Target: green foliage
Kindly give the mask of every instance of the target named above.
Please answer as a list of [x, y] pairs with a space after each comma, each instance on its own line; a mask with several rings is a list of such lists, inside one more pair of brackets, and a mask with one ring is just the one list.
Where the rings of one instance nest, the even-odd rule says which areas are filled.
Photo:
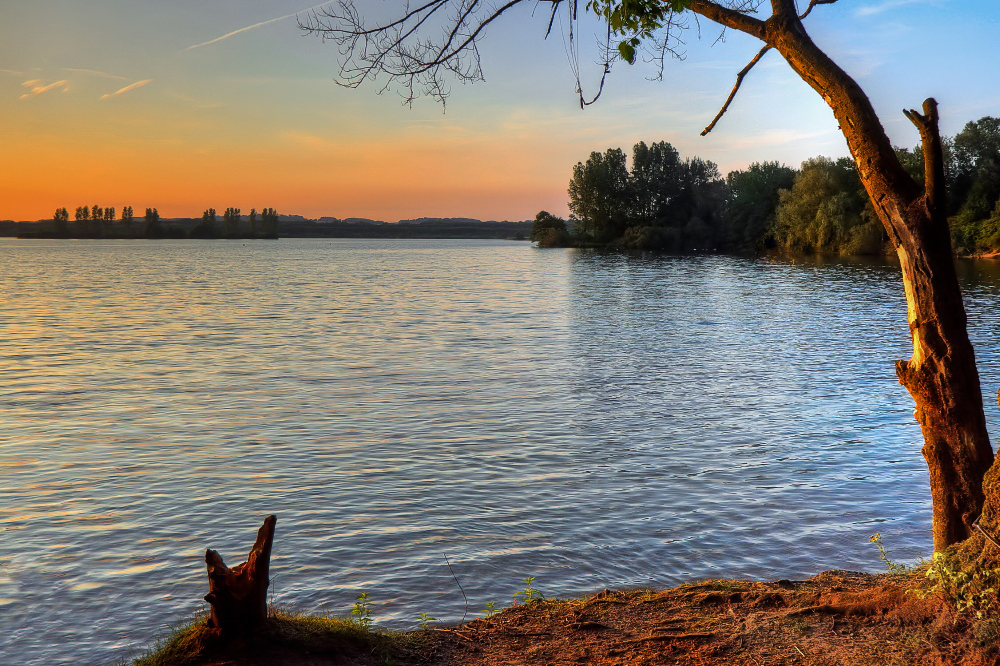
[[607, 243], [620, 236], [626, 227], [629, 213], [630, 185], [625, 153], [620, 149], [609, 149], [604, 153], [592, 152], [586, 163], [578, 163], [573, 169], [573, 175], [569, 187], [569, 208], [576, 221], [575, 227], [577, 232], [584, 240], [602, 243]]
[[592, 153], [587, 162], [576, 164], [569, 188], [571, 210], [578, 239], [585, 243], [611, 244], [631, 249], [656, 249], [673, 251], [712, 250], [721, 246], [722, 215], [729, 191], [715, 164], [697, 157], [682, 161], [670, 143], [660, 142], [648, 146], [641, 141], [633, 147], [632, 170], [628, 170], [624, 151], [612, 148], [603, 153]]
[[501, 609], [495, 607], [496, 602], [492, 601], [486, 603], [486, 607], [483, 611], [487, 617], [491, 617], [501, 612]]
[[990, 253], [1000, 250], [1000, 119], [987, 116], [975, 121], [967, 123], [963, 129], [951, 142], [948, 179], [950, 208], [955, 214], [951, 221], [954, 243], [957, 250], [964, 253]]
[[538, 247], [546, 248], [555, 247], [564, 247], [569, 244], [570, 238], [565, 220], [552, 215], [546, 211], [540, 211], [536, 216], [531, 229], [530, 240], [538, 243]]
[[897, 563], [891, 560], [889, 551], [884, 546], [882, 542], [882, 538], [880, 533], [876, 532], [874, 535], [870, 536], [870, 542], [875, 544], [879, 552], [881, 559], [888, 569], [890, 573], [903, 575], [912, 572], [911, 567]]
[[987, 614], [995, 613], [999, 609], [998, 602], [1000, 598], [1000, 568], [979, 570], [968, 572], [961, 570], [950, 557], [941, 552], [935, 552], [925, 575], [930, 584], [928, 588], [916, 592], [922, 598], [932, 595], [939, 595], [952, 603], [960, 614], [974, 612], [977, 618], [982, 618]]
[[924, 162], [922, 149], [919, 146], [912, 150], [906, 148], [894, 147], [897, 157], [904, 168], [913, 179], [922, 184], [924, 177]]
[[782, 250], [793, 253], [858, 255], [881, 253], [885, 240], [884, 233], [864, 190], [853, 161], [843, 157], [835, 162], [823, 156], [805, 161], [791, 189], [780, 191], [774, 230], [775, 244]]
[[535, 577], [529, 577], [531, 576], [521, 579], [526, 587], [513, 595], [514, 598], [522, 597], [522, 601], [526, 604], [530, 604], [532, 601], [544, 599], [543, 594], [532, 586]]
[[[587, 161], [575, 165], [569, 187], [569, 204], [578, 243], [608, 245], [628, 249], [681, 251], [756, 251], [772, 249], [795, 254], [865, 255], [889, 252], [888, 240], [852, 160], [817, 157], [803, 163], [800, 172], [776, 162], [755, 163], [746, 169], [730, 172], [724, 182], [713, 163], [695, 157], [683, 161], [669, 142], [647, 144], [641, 142], [634, 145], [630, 170], [622, 149], [593, 152]], [[1000, 251], [1000, 119], [985, 117], [969, 123], [955, 138], [942, 138], [954, 244], [959, 253], [990, 253]], [[919, 183], [923, 183], [923, 151], [919, 148], [895, 148], [900, 164]], [[641, 12], [642, 3], [624, 5], [606, 0], [594, 0], [587, 6], [605, 17], [606, 12]], [[621, 56], [634, 59], [636, 44], [629, 37]]]
[[350, 612], [352, 621], [365, 628], [370, 628], [372, 623], [371, 614], [371, 604], [369, 596], [367, 592], [362, 592], [357, 598], [355, 603]]
[[1000, 119], [987, 116], [968, 123], [953, 139], [953, 158], [951, 162], [952, 177], [950, 184], [953, 210], [965, 212], [974, 219], [979, 219], [989, 214], [1000, 193]]
[[989, 217], [977, 219], [971, 207], [962, 211], [950, 220], [954, 245], [959, 252], [967, 254], [980, 253], [991, 253], [1000, 249], [1000, 201], [998, 201]]
[[433, 622], [438, 619], [431, 616], [426, 612], [424, 612], [414, 617], [414, 619], [419, 620], [421, 629], [425, 629], [429, 628], [431, 622]]
[[775, 221], [780, 191], [791, 189], [794, 185], [796, 170], [776, 162], [752, 163], [746, 170], [729, 172], [726, 179], [730, 193], [725, 212], [725, 239], [727, 248], [739, 251], [752, 251], [773, 247], [775, 243], [772, 232]]
[[622, 37], [617, 46], [618, 52], [622, 59], [631, 64], [635, 61], [637, 49], [643, 40], [653, 38], [656, 32], [665, 27], [672, 13], [682, 11], [690, 5], [691, 0], [588, 0], [585, 9], [606, 21], [613, 37]]
[[640, 225], [651, 226], [671, 215], [670, 203], [682, 191], [684, 165], [677, 150], [669, 143], [661, 141], [648, 146], [642, 141], [633, 146], [632, 165], [630, 175], [631, 195], [634, 199], [631, 207], [630, 216], [632, 220]]

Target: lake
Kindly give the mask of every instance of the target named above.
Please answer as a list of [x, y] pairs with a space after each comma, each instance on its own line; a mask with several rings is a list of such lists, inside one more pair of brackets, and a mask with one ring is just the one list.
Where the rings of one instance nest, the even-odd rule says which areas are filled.
[[[880, 261], [780, 261], [712, 256], [628, 256], [576, 250], [539, 250], [521, 242], [304, 240], [258, 241], [1, 241], [0, 246], [0, 468], [0, 654], [18, 664], [105, 664], [132, 657], [155, 638], [206, 605], [205, 547], [217, 548], [230, 566], [243, 561], [266, 514], [279, 515], [271, 567], [274, 603], [309, 612], [347, 613], [360, 592], [368, 591], [378, 625], [412, 628], [421, 612], [451, 623], [467, 612], [478, 615], [489, 601], [506, 607], [527, 576], [546, 595], [579, 595], [607, 587], [666, 586], [708, 577], [804, 578], [830, 568], [877, 570], [883, 567], [867, 538], [878, 530], [895, 559], [908, 562], [931, 553], [929, 483], [911, 399], [895, 378], [893, 361], [911, 355], [899, 268]], [[992, 433], [1000, 424], [995, 395], [1000, 373], [1000, 270], [989, 262], [960, 264]]]

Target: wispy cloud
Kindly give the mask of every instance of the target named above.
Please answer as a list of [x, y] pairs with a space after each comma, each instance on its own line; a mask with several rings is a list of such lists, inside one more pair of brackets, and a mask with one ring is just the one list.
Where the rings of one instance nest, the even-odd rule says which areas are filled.
[[119, 80], [127, 80], [127, 77], [116, 75], [101, 71], [81, 68], [63, 68], [64, 71], [71, 72], [80, 73], [103, 77]]
[[102, 100], [118, 96], [144, 86], [152, 82], [152, 79], [147, 79], [136, 82], [122, 88], [112, 93], [102, 95], [100, 99]]
[[236, 35], [273, 23], [294, 17], [299, 14], [319, 8], [330, 2], [324, 2], [294, 13], [282, 16], [261, 22], [238, 29], [208, 41], [190, 46], [180, 52], [184, 52], [210, 45], [215, 44]]
[[0, 68], [0, 73], [5, 74], [11, 75], [22, 76], [23, 74], [24, 73], [18, 71]]
[[940, 4], [940, 0], [885, 0], [877, 4], [861, 7], [856, 10], [856, 15], [860, 17], [865, 17], [870, 16], [908, 5], [917, 4]]
[[42, 85], [42, 81], [38, 79], [32, 79], [21, 84], [30, 90], [26, 93], [21, 95], [20, 99], [28, 98], [53, 90], [60, 88], [64, 89], [68, 84], [68, 80], [62, 80], [46, 85]]

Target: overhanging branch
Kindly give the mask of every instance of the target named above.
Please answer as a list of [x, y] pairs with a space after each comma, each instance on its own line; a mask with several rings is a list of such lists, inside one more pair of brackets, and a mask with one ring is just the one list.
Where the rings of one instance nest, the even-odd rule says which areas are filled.
[[836, 0], [811, 0], [807, 8], [804, 13], [799, 16], [800, 21], [801, 20], [806, 18], [816, 5], [823, 4], [832, 4], [838, 1]]
[[747, 66], [742, 69], [737, 75], [737, 79], [733, 89], [720, 111], [708, 126], [701, 132], [701, 136], [705, 136], [710, 132], [725, 113], [736, 95], [746, 74], [758, 63], [764, 54], [772, 48], [771, 46], [764, 46], [750, 62]]

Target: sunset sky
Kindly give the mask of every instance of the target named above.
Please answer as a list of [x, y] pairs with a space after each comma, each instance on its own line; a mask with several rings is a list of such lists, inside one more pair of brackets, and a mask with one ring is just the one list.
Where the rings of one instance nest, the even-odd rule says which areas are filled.
[[[198, 216], [208, 207], [277, 208], [280, 213], [395, 220], [423, 216], [461, 216], [488, 219], [531, 219], [540, 208], [566, 216], [566, 188], [573, 166], [594, 151], [665, 139], [682, 153], [715, 161], [723, 173], [755, 161], [778, 160], [793, 166], [814, 155], [842, 156], [848, 153], [829, 108], [772, 52], [748, 76], [730, 111], [708, 138], [698, 136], [729, 94], [736, 74], [758, 51], [758, 42], [733, 32], [715, 44], [720, 30], [705, 21], [685, 34], [687, 59], [668, 62], [663, 81], [652, 81], [654, 67], [617, 65], [599, 102], [581, 111], [559, 27], [544, 41], [548, 3], [521, 6], [489, 31], [482, 48], [486, 83], [454, 87], [446, 110], [428, 98], [406, 108], [397, 94], [370, 85], [353, 91], [336, 85], [338, 48], [299, 31], [294, 14], [310, 9], [310, 0], [0, 0], [0, 219], [28, 220], [51, 217], [54, 208], [84, 205], [157, 207], [163, 217]], [[967, 121], [1000, 113], [1000, 15], [995, 0], [845, 0], [817, 8], [806, 22], [811, 35], [866, 89], [895, 144], [915, 146], [918, 133], [898, 111], [918, 106], [927, 95], [939, 99], [944, 134], [956, 134]], [[592, 34], [580, 41], [584, 85], [592, 89], [599, 76]], [[357, 0], [360, 8], [396, 6], [397, 0]]]

